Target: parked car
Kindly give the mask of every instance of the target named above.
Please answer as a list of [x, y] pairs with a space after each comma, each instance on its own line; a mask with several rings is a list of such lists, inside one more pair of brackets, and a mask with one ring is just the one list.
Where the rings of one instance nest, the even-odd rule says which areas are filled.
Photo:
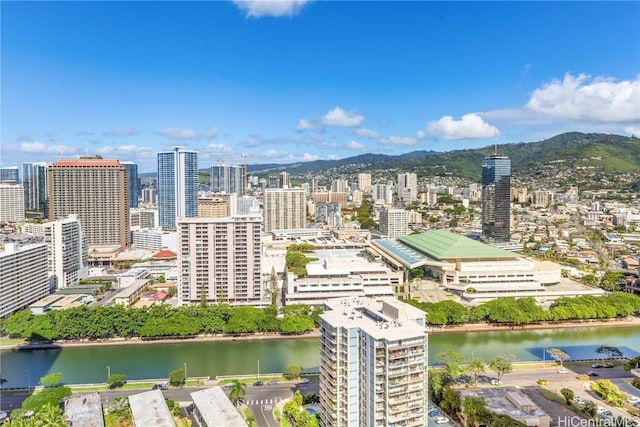
[[611, 363], [606, 363], [602, 366], [605, 368], [612, 368], [615, 366]]
[[431, 417], [437, 417], [441, 415], [441, 411], [437, 409], [432, 409], [434, 410], [429, 411], [428, 415]]
[[307, 378], [303, 378], [299, 380], [300, 385], [301, 384], [304, 383], [309, 383], [309, 379]]
[[599, 374], [597, 372], [593, 371], [589, 371], [588, 370], [587, 375], [591, 377], [599, 376]]
[[277, 381], [275, 380], [269, 380], [267, 383], [267, 385], [272, 385], [277, 384]]
[[255, 386], [263, 386], [264, 384], [264, 382], [262, 381], [257, 381], [252, 384]]
[[497, 379], [492, 379], [491, 381], [491, 385], [498, 385], [502, 384], [502, 381]]
[[559, 369], [558, 368], [557, 372], [563, 374], [570, 372], [567, 370], [569, 369], [563, 368]]
[[435, 423], [438, 424], [445, 424], [449, 422], [449, 419], [446, 417], [443, 416], [439, 416], [435, 418]]
[[602, 368], [603, 366], [603, 365], [599, 363], [594, 363], [596, 364], [592, 364], [591, 367], [594, 368]]

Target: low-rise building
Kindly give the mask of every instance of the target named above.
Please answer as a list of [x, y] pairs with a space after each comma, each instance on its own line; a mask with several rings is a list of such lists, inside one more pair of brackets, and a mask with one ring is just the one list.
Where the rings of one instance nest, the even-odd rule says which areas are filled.
[[496, 388], [460, 389], [461, 398], [464, 402], [464, 397], [478, 397], [484, 400], [487, 410], [499, 415], [503, 415], [524, 423], [525, 425], [533, 427], [550, 427], [552, 418], [541, 409], [523, 393], [515, 387], [502, 387]]
[[64, 403], [64, 417], [69, 426], [96, 427], [104, 427], [105, 425], [100, 394], [96, 392], [74, 395], [66, 399]]
[[351, 249], [335, 249], [331, 250], [317, 250], [309, 255], [319, 259], [307, 264], [305, 277], [296, 277], [294, 273], [289, 272], [286, 276], [285, 287], [285, 298], [286, 304], [302, 303], [307, 304], [318, 304], [327, 299], [347, 296], [362, 295], [374, 297], [385, 296], [393, 296], [396, 289], [403, 285], [404, 281], [402, 273], [392, 271], [379, 261], [370, 261], [363, 254], [361, 250]]
[[128, 398], [133, 420], [136, 427], [175, 427], [175, 422], [169, 410], [161, 390], [157, 389], [132, 395]]
[[247, 424], [220, 386], [206, 389], [190, 393], [194, 405], [193, 415], [200, 427], [218, 427], [222, 426], [229, 427], [247, 427]]

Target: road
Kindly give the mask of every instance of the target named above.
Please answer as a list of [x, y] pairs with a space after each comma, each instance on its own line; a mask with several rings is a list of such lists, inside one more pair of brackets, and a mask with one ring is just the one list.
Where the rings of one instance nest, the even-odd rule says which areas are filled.
[[[591, 382], [584, 382], [577, 379], [577, 375], [586, 373], [591, 370], [598, 372], [599, 376], [591, 379], [610, 379], [624, 391], [640, 398], [640, 391], [628, 385], [631, 376], [620, 367], [596, 369], [585, 363], [569, 363], [564, 365], [568, 369], [568, 373], [558, 373], [558, 367], [551, 364], [545, 368], [522, 370], [517, 370], [502, 377], [502, 386], [536, 387], [539, 379], [549, 380], [548, 388], [556, 392], [565, 387], [574, 391], [575, 395], [579, 395], [594, 401], [598, 405], [606, 408], [616, 415], [622, 416], [629, 415], [618, 409], [606, 404], [587, 388]], [[260, 386], [247, 385], [244, 404], [249, 407], [256, 419], [258, 427], [274, 427], [278, 425], [273, 416], [272, 409], [279, 402], [290, 397], [297, 389], [303, 394], [314, 393], [319, 394], [319, 384], [317, 380], [313, 380], [308, 383], [296, 384], [292, 382]], [[191, 403], [190, 393], [202, 389], [202, 387], [185, 387], [183, 388], [171, 388], [163, 391], [165, 398], [184, 403]], [[6, 411], [19, 407], [28, 394], [12, 392], [0, 395], [0, 409]], [[103, 404], [108, 404], [116, 398], [142, 392], [147, 390], [117, 390], [100, 392]], [[495, 374], [487, 372], [486, 376], [495, 378]], [[429, 425], [434, 427], [433, 419], [429, 419]], [[449, 427], [443, 424], [438, 427]]]

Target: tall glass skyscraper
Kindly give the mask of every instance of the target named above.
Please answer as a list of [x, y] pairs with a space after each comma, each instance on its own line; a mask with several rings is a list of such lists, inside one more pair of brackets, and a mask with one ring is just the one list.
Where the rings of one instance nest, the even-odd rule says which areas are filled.
[[0, 183], [2, 182], [11, 181], [15, 183], [19, 183], [19, 170], [17, 166], [11, 166], [9, 167], [0, 167]]
[[505, 156], [500, 156], [494, 154], [488, 157], [485, 157], [482, 163], [482, 232], [483, 236], [487, 241], [494, 242], [508, 242], [510, 238], [510, 194], [511, 162], [509, 158]]
[[188, 150], [183, 147], [175, 147], [171, 150], [157, 153], [158, 167], [158, 202], [159, 226], [165, 228], [176, 229], [176, 217], [197, 217], [198, 211], [198, 175], [197, 152]]
[[47, 163], [41, 162], [35, 163], [22, 163], [22, 180], [24, 192], [24, 207], [25, 211], [34, 211], [45, 212], [47, 203], [48, 192], [47, 175]]
[[133, 162], [120, 162], [129, 172], [130, 204], [130, 208], [137, 208], [139, 203], [139, 199], [141, 195], [140, 184], [138, 176], [138, 165]]
[[240, 196], [244, 195], [244, 182], [245, 176], [244, 167], [242, 166], [219, 165], [219, 166], [211, 166], [211, 186], [210, 191], [213, 192], [234, 193]]

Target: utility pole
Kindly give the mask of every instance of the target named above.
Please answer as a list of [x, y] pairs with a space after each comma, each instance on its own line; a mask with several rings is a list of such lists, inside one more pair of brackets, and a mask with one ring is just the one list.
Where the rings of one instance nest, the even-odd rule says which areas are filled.
[[110, 377], [111, 376], [110, 371], [110, 365], [106, 366], [106, 368], [108, 373], [107, 380], [107, 382]]
[[184, 368], [185, 382], [186, 384], [187, 378], [187, 365], [185, 361], [184, 364]]

